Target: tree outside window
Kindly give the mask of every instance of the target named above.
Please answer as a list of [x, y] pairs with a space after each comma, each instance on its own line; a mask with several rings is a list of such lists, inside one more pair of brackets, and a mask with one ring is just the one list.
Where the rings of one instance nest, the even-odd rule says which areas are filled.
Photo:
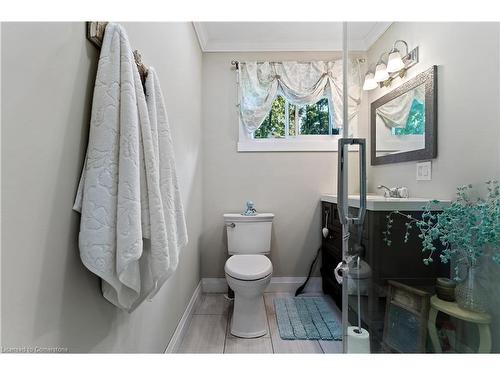
[[258, 139], [273, 138], [286, 138], [307, 135], [307, 136], [322, 135], [339, 135], [340, 129], [335, 127], [334, 124], [330, 124], [329, 107], [327, 98], [320, 99], [317, 103], [300, 107], [287, 102], [282, 96], [278, 96], [273, 102], [271, 111], [262, 124], [254, 133], [254, 138]]

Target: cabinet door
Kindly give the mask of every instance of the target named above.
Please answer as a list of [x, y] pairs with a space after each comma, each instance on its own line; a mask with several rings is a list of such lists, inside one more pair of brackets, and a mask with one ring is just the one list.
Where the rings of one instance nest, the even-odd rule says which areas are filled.
[[337, 306], [341, 307], [342, 295], [342, 289], [341, 285], [337, 283], [334, 274], [334, 270], [337, 265], [341, 260], [341, 251], [339, 251], [333, 247], [329, 246], [324, 242], [322, 249], [322, 264], [321, 271], [323, 288], [323, 292], [330, 295], [334, 300], [336, 302]]

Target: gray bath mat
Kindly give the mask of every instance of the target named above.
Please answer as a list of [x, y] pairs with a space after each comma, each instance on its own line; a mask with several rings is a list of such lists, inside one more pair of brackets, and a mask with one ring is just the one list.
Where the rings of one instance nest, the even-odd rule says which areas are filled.
[[324, 297], [287, 297], [285, 298], [274, 298], [274, 302], [279, 333], [281, 338], [287, 340], [342, 340], [342, 330], [341, 325], [337, 322]]

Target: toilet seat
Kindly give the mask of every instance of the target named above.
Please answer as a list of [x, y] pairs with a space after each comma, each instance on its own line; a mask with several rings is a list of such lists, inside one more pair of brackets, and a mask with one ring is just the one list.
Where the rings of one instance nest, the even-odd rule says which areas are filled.
[[265, 255], [257, 254], [240, 254], [231, 256], [225, 263], [225, 270], [226, 274], [236, 279], [247, 281], [258, 280], [266, 277], [272, 274], [273, 269], [271, 261]]

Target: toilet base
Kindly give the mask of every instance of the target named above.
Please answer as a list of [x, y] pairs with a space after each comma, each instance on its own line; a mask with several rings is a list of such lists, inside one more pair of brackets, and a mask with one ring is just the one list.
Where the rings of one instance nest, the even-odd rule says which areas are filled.
[[230, 331], [232, 335], [243, 338], [254, 338], [266, 335], [268, 331], [267, 319], [263, 295], [265, 288], [270, 284], [271, 275], [259, 280], [247, 281], [239, 280], [226, 275], [227, 280], [229, 285], [234, 292], [234, 305]]
[[234, 303], [234, 307], [230, 331], [232, 335], [243, 338], [254, 338], [263, 336], [267, 334], [267, 319], [263, 295], [253, 299], [238, 298], [238, 295], [235, 295]]

